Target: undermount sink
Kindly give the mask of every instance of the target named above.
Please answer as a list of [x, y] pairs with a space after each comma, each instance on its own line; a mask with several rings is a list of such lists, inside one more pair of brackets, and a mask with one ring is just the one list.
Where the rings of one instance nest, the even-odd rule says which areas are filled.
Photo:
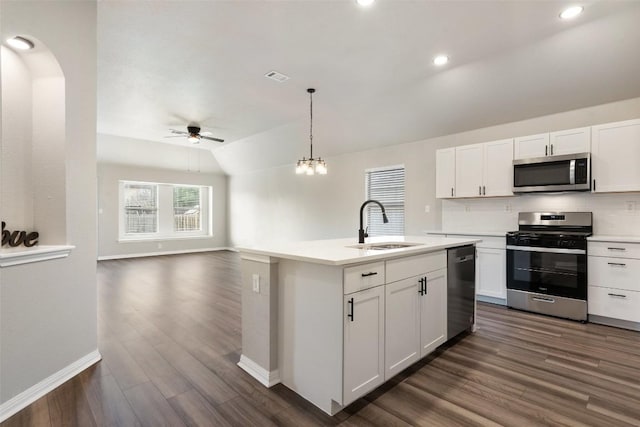
[[378, 242], [380, 243], [359, 244], [346, 247], [351, 248], [369, 250], [384, 250], [399, 249], [422, 245], [421, 243], [399, 242]]

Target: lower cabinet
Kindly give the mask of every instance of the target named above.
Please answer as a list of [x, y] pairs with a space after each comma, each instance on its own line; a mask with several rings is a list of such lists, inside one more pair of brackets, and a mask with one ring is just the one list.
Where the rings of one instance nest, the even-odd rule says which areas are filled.
[[446, 341], [447, 317], [447, 285], [446, 268], [401, 280], [386, 285], [385, 342], [385, 381], [430, 353]]
[[476, 293], [483, 296], [502, 299], [506, 298], [506, 249], [489, 248], [478, 245], [476, 251], [477, 260], [476, 267]]
[[344, 296], [344, 379], [343, 404], [346, 405], [372, 390], [384, 382], [385, 318], [385, 285], [372, 288], [350, 294]]

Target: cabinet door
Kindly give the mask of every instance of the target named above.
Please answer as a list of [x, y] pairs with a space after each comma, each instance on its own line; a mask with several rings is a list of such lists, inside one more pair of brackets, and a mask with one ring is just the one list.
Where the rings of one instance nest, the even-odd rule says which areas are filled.
[[484, 144], [483, 189], [483, 196], [506, 196], [513, 195], [512, 189], [513, 185], [513, 139], [508, 139], [499, 141], [489, 142]]
[[418, 360], [420, 356], [420, 339], [419, 294], [420, 287], [419, 280], [425, 276], [418, 276], [402, 280], [386, 285], [385, 300], [385, 380], [390, 378]]
[[502, 249], [481, 248], [477, 246], [476, 281], [476, 293], [480, 295], [497, 298], [506, 298], [506, 251]]
[[592, 162], [593, 192], [615, 192], [640, 191], [640, 119], [595, 126], [592, 127]]
[[522, 137], [518, 137], [514, 139], [514, 159], [522, 159], [542, 157], [549, 155], [549, 151], [548, 147], [549, 143], [549, 134], [547, 133], [534, 135]]
[[455, 194], [455, 148], [451, 148], [447, 149], [436, 150], [436, 198], [452, 198]]
[[550, 155], [561, 155], [577, 153], [586, 153], [590, 152], [591, 144], [591, 128], [588, 127], [573, 129], [550, 133], [549, 152]]
[[421, 348], [420, 353], [420, 357], [426, 356], [446, 341], [447, 329], [447, 269], [442, 269], [426, 274], [426, 293], [419, 298], [420, 312], [420, 344]]
[[343, 372], [344, 391], [342, 404], [346, 405], [372, 390], [384, 381], [384, 285], [351, 294], [344, 297], [344, 359]]
[[455, 167], [456, 197], [480, 197], [483, 177], [483, 144], [475, 144], [471, 145], [456, 147], [455, 158]]

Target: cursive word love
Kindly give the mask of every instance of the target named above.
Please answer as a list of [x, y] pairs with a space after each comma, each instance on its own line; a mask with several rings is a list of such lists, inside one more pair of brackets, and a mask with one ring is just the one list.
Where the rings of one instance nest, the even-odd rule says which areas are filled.
[[22, 244], [26, 247], [31, 247], [37, 244], [38, 242], [39, 233], [37, 232], [15, 231], [11, 231], [6, 228], [6, 223], [2, 220], [2, 242], [1, 246], [7, 245], [11, 247], [16, 247]]

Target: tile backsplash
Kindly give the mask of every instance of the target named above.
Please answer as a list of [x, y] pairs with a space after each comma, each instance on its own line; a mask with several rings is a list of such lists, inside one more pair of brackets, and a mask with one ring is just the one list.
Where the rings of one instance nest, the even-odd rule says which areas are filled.
[[494, 231], [505, 232], [517, 229], [518, 212], [541, 211], [588, 211], [593, 212], [594, 234], [603, 235], [630, 236], [640, 236], [640, 193], [615, 193], [605, 194], [578, 193], [534, 194], [500, 198], [466, 199], [442, 200], [442, 229], [446, 231]]

